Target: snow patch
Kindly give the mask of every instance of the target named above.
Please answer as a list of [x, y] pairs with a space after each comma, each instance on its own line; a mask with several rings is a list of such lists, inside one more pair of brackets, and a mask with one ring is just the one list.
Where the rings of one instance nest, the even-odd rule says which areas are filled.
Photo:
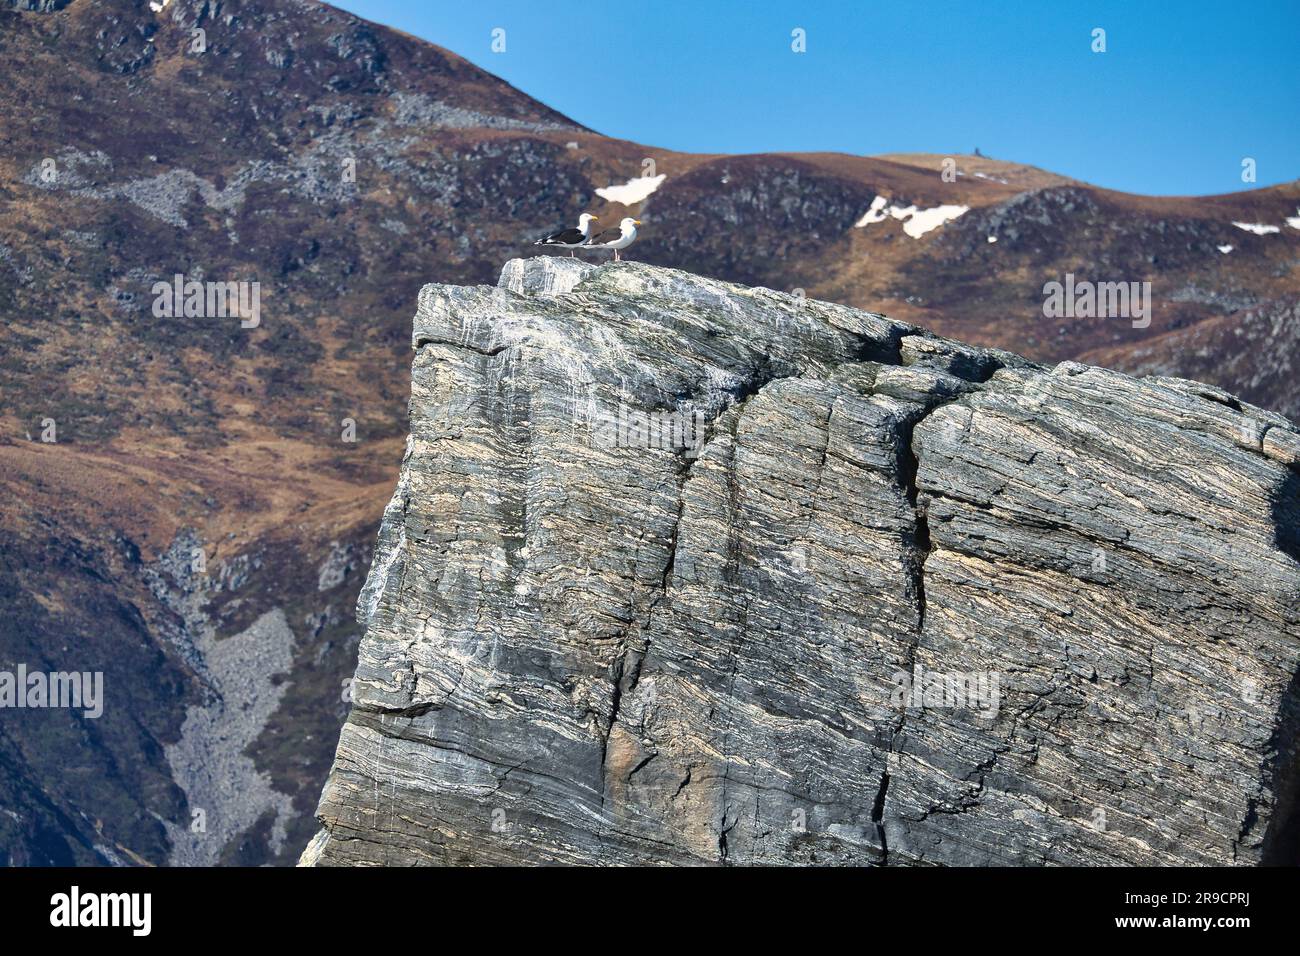
[[996, 243], [998, 240], [995, 235], [989, 235], [987, 238], [987, 242], [990, 244]]
[[962, 205], [941, 205], [928, 210], [913, 210], [910, 219], [904, 223], [904, 231], [914, 238], [918, 238], [928, 232], [950, 221], [954, 220], [969, 211], [970, 207]]
[[1216, 247], [1220, 253], [1224, 254], [1228, 254], [1233, 250], [1234, 246], [1231, 244], [1226, 244], [1224, 245], [1220, 245]]
[[1289, 227], [1300, 230], [1300, 207], [1297, 207], [1297, 215], [1293, 217], [1289, 217], [1284, 220]]
[[889, 199], [878, 195], [873, 200], [869, 209], [855, 224], [856, 228], [883, 221], [888, 216], [904, 222], [904, 232], [914, 238], [918, 238], [940, 226], [959, 217], [969, 211], [970, 207], [962, 205], [942, 205], [928, 209], [920, 209], [914, 205], [903, 207], [889, 204]]
[[664, 173], [658, 175], [633, 178], [623, 185], [613, 185], [595, 190], [596, 194], [607, 201], [619, 203], [625, 205], [633, 205], [643, 201], [656, 191], [666, 177]]
[[888, 198], [881, 196], [876, 196], [873, 200], [868, 210], [855, 224], [855, 228], [861, 228], [871, 223], [876, 223], [882, 221], [886, 218], [885, 208], [888, 203]]
[[1273, 234], [1280, 232], [1280, 227], [1271, 225], [1233, 221], [1233, 225], [1243, 230], [1259, 235]]

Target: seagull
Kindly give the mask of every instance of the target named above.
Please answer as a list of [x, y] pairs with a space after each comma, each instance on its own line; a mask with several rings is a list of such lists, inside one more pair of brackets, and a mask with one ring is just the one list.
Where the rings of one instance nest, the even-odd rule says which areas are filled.
[[632, 244], [637, 236], [636, 226], [641, 224], [639, 220], [628, 217], [621, 220], [619, 228], [606, 230], [594, 236], [584, 244], [584, 248], [594, 248], [613, 249], [615, 262], [620, 260], [619, 252]]
[[583, 213], [579, 218], [579, 224], [577, 228], [565, 229], [551, 233], [535, 241], [535, 245], [553, 246], [569, 248], [572, 257], [574, 248], [581, 246], [589, 240], [591, 232], [591, 222], [599, 218], [594, 215]]

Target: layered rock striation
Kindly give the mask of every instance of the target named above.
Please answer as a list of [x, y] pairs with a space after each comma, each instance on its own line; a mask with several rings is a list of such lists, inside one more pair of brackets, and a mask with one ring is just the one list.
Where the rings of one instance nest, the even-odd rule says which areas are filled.
[[498, 288], [426, 285], [415, 320], [410, 438], [358, 612], [365, 626], [351, 710], [318, 811], [322, 829], [303, 857], [313, 864], [1250, 864], [1295, 860], [1300, 582], [1300, 432], [1287, 420], [1193, 381], [1129, 376], [1069, 362], [1045, 368], [1011, 354], [966, 346], [883, 316], [632, 262], [603, 265], [542, 257], [507, 263]]

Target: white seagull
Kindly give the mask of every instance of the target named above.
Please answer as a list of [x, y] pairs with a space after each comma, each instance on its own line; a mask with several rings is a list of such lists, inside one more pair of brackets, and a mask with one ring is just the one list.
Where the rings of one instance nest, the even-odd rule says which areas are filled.
[[620, 260], [619, 252], [632, 244], [637, 236], [637, 226], [641, 224], [639, 220], [628, 217], [621, 220], [619, 228], [607, 230], [594, 236], [584, 245], [584, 249], [613, 249], [615, 262]]
[[572, 258], [574, 254], [572, 250], [581, 246], [589, 240], [591, 233], [591, 223], [599, 218], [594, 215], [583, 213], [579, 218], [579, 224], [577, 228], [570, 228], [557, 231], [535, 240], [534, 244], [554, 247], [569, 248]]

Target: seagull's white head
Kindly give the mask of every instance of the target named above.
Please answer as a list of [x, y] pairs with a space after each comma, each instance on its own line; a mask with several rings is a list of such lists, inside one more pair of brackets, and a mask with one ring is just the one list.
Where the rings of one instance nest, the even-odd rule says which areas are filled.
[[640, 220], [629, 217], [626, 218], [622, 219], [620, 225], [621, 231], [625, 234], [635, 231], [635, 227], [641, 224]]
[[585, 230], [589, 228], [590, 222], [598, 220], [597, 216], [590, 214], [584, 213], [579, 216], [579, 228]]

